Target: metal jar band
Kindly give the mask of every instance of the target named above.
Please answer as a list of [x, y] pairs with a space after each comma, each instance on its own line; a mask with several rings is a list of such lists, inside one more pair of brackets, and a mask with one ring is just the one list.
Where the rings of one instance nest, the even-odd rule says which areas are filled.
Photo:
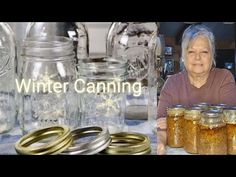
[[102, 154], [117, 155], [140, 155], [149, 154], [151, 151], [150, 142], [149, 138], [145, 135], [139, 133], [135, 133], [121, 132], [122, 133], [113, 134], [111, 135], [112, 141], [110, 145], [103, 151], [102, 150]]
[[[42, 129], [36, 130], [25, 135], [18, 140], [15, 145], [15, 149], [18, 154], [27, 155], [47, 155], [51, 154], [52, 155], [59, 154], [70, 146], [73, 140], [69, 128], [65, 126], [54, 126], [45, 128]], [[45, 139], [54, 136], [56, 135], [58, 136], [57, 138], [42, 145], [36, 146], [29, 146], [31, 145]]]
[[64, 151], [62, 154], [75, 155], [91, 155], [96, 154], [99, 152], [100, 152], [108, 147], [111, 141], [111, 138], [109, 132], [107, 128], [103, 128], [94, 126], [91, 127], [79, 128], [72, 131], [71, 133], [74, 141], [81, 138], [85, 137], [92, 136], [96, 135], [92, 140], [85, 142], [74, 144]]

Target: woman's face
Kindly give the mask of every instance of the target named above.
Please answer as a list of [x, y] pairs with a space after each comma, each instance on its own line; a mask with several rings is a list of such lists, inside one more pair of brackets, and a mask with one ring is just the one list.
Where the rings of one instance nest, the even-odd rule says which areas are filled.
[[212, 66], [212, 53], [210, 49], [210, 45], [208, 40], [206, 37], [202, 36], [198, 36], [190, 42], [185, 54], [185, 62], [184, 62], [186, 69], [189, 73], [190, 74], [199, 76], [203, 75], [208, 74]]

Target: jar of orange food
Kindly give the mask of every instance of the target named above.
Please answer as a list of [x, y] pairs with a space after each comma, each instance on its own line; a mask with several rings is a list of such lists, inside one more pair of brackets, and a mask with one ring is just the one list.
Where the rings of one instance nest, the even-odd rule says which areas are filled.
[[198, 123], [201, 117], [201, 113], [202, 109], [199, 107], [191, 107], [193, 108], [186, 109], [184, 115], [184, 126], [183, 124], [184, 130], [184, 135], [183, 133], [184, 141], [184, 150], [189, 153], [197, 153], [197, 133]]
[[201, 154], [223, 155], [227, 154], [227, 138], [226, 125], [224, 121], [223, 120], [223, 115], [224, 114], [219, 111], [214, 111], [210, 110], [212, 111], [206, 111], [201, 114], [201, 118], [199, 122], [198, 130], [197, 143], [198, 153]]
[[184, 113], [185, 109], [184, 106], [179, 105], [175, 105], [167, 109], [167, 145], [171, 147], [177, 148], [178, 147], [183, 147], [183, 129]]
[[227, 135], [227, 148], [228, 154], [234, 154], [235, 156], [236, 152], [236, 108], [226, 108], [226, 110], [225, 108], [223, 112], [224, 116], [224, 119], [226, 123]]

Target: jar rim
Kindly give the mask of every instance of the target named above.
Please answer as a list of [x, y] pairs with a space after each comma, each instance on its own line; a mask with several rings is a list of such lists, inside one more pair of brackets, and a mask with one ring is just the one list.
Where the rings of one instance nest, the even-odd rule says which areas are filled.
[[69, 38], [61, 36], [37, 36], [33, 37], [30, 37], [26, 38], [23, 42], [21, 55], [24, 56], [40, 57], [42, 59], [52, 59], [56, 57], [60, 57], [65, 56], [72, 55], [74, 54], [74, 50], [73, 41]]
[[186, 109], [186, 107], [184, 105], [180, 104], [177, 104], [173, 105], [167, 108], [168, 109]]

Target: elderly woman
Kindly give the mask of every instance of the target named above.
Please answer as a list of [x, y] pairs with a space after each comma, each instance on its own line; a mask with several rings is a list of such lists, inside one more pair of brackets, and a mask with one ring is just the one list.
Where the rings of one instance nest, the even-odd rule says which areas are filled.
[[159, 103], [158, 102], [157, 129], [158, 142], [157, 149], [157, 154], [165, 154], [166, 136], [166, 108], [176, 104], [181, 104], [188, 107], [202, 102], [206, 102], [212, 104], [216, 104], [223, 103], [229, 105], [236, 105], [236, 87], [234, 78], [232, 74], [228, 70], [215, 68], [215, 50], [214, 35], [206, 26], [202, 25], [192, 25], [186, 29], [183, 35], [182, 40], [182, 58], [184, 62], [185, 70], [169, 77], [161, 91]]

